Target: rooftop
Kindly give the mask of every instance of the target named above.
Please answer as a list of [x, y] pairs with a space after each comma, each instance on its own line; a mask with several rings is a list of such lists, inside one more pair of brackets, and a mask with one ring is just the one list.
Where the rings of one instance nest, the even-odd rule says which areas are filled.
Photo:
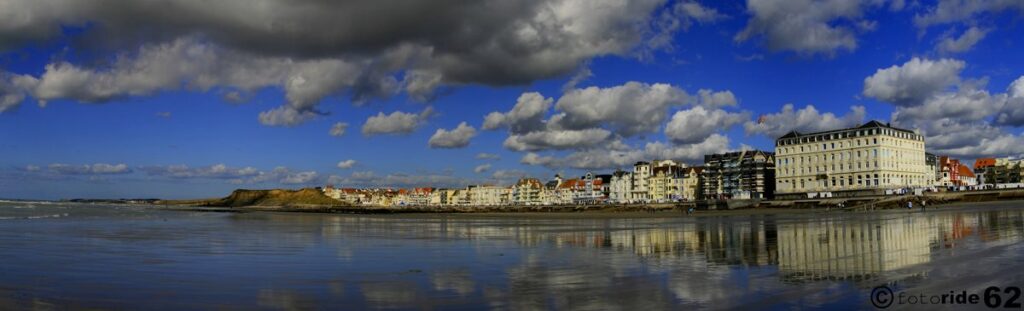
[[883, 123], [876, 120], [872, 120], [858, 127], [838, 129], [826, 131], [807, 133], [801, 133], [797, 131], [792, 131], [778, 138], [780, 139], [787, 138], [794, 138], [826, 134], [838, 133], [853, 130], [860, 129], [883, 128], [899, 131], [912, 134], [917, 134], [910, 130], [894, 127], [887, 123]]

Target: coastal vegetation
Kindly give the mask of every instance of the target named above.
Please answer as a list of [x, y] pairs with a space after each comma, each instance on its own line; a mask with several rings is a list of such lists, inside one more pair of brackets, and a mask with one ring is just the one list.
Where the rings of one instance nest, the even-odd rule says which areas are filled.
[[299, 208], [314, 207], [318, 208], [331, 207], [343, 207], [349, 204], [329, 197], [316, 188], [304, 188], [299, 190], [279, 189], [261, 190], [239, 189], [235, 190], [229, 195], [223, 198], [191, 200], [164, 200], [158, 201], [154, 204], [167, 205], [211, 207], [228, 207], [232, 208], [249, 207]]

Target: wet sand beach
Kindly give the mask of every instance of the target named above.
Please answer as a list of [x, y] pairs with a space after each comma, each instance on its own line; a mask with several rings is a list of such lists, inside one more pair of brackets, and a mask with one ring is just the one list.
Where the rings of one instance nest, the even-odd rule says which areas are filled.
[[[423, 214], [366, 215], [268, 212], [218, 213], [160, 209], [149, 206], [118, 206], [40, 202], [1, 202], [0, 213], [0, 309], [273, 309], [548, 309], [811, 308], [871, 309], [870, 291], [881, 284], [903, 292], [983, 291], [986, 287], [1024, 284], [1024, 206], [1020, 202], [962, 203], [927, 209], [851, 212], [813, 210], [779, 210], [709, 211], [688, 215], [680, 212]], [[939, 309], [961, 309], [965, 307], [940, 305]]]

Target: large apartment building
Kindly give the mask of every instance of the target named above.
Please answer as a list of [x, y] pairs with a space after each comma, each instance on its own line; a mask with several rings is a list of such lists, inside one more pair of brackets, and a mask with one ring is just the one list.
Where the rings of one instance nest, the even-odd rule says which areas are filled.
[[470, 204], [476, 206], [490, 206], [509, 205], [512, 201], [512, 188], [487, 185], [474, 185], [466, 187], [468, 188]]
[[619, 170], [610, 175], [598, 175], [607, 180], [608, 201], [619, 203], [657, 202], [671, 202], [685, 200], [692, 200], [696, 199], [700, 169], [688, 168], [686, 164], [671, 160], [655, 160], [651, 162], [643, 161], [635, 163], [632, 172], [628, 172]]
[[542, 195], [544, 191], [544, 186], [538, 179], [532, 178], [522, 178], [512, 187], [511, 201], [513, 204], [520, 205], [538, 205], [542, 203]]
[[629, 200], [633, 202], [646, 202], [650, 200], [648, 179], [651, 175], [651, 171], [652, 167], [650, 162], [641, 161], [634, 164], [634, 169], [631, 175], [630, 174], [631, 182], [630, 180], [631, 187], [629, 191]]
[[721, 154], [705, 155], [704, 167], [702, 173], [701, 184], [702, 198], [714, 200], [729, 199], [772, 199], [775, 191], [775, 162], [773, 153], [757, 150], [748, 150]]
[[934, 184], [934, 174], [926, 164], [924, 137], [912, 131], [901, 129], [876, 121], [871, 121], [859, 127], [812, 133], [790, 132], [776, 140], [776, 190], [780, 197], [799, 197], [809, 193], [827, 192], [836, 197], [843, 197], [884, 193], [885, 189], [928, 187]]
[[979, 181], [985, 184], [1014, 184], [1024, 182], [1024, 160], [1008, 158], [982, 158], [976, 160], [974, 166], [974, 172], [978, 175]]

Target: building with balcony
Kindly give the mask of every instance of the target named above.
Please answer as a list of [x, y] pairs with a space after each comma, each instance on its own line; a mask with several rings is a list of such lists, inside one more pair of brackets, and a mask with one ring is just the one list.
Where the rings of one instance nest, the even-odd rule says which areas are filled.
[[642, 161], [634, 163], [634, 168], [632, 174], [630, 174], [631, 181], [630, 182], [631, 187], [629, 193], [629, 202], [648, 202], [650, 198], [648, 186], [648, 180], [651, 175], [652, 169], [650, 162]]
[[1024, 182], [1024, 160], [1008, 158], [982, 158], [976, 160], [974, 164], [974, 171], [980, 184], [1018, 184]]
[[609, 188], [609, 201], [615, 203], [628, 203], [630, 200], [632, 185], [632, 173], [620, 170], [616, 170], [611, 176]]
[[542, 203], [541, 197], [544, 190], [544, 186], [537, 178], [522, 178], [512, 187], [512, 203], [516, 205], [538, 205]]
[[481, 185], [479, 186], [471, 186], [467, 187], [469, 193], [470, 205], [477, 206], [493, 206], [506, 205], [510, 204], [511, 189], [506, 187], [493, 186], [487, 185]]
[[774, 197], [775, 189], [775, 155], [770, 152], [755, 150], [747, 150], [737, 152], [709, 155], [705, 155], [704, 167], [701, 174], [701, 198], [713, 200], [734, 199], [770, 199]]

